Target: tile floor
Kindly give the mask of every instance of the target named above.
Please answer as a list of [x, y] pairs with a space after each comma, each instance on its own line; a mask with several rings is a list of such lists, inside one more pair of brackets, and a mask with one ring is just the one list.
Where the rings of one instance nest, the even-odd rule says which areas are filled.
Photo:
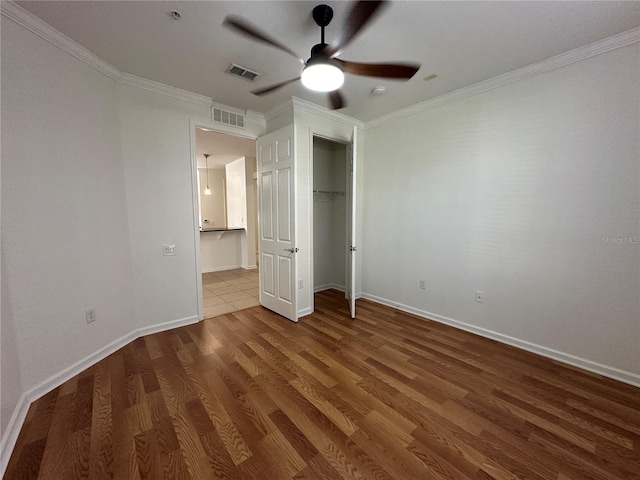
[[228, 270], [202, 274], [203, 284], [203, 295], [204, 317], [209, 318], [234, 311], [259, 305], [258, 269], [248, 270], [241, 269]]

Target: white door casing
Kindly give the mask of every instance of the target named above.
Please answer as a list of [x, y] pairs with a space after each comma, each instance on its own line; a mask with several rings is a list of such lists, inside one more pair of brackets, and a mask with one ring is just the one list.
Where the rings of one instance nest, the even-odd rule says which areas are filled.
[[295, 196], [294, 125], [289, 125], [257, 139], [259, 220], [260, 304], [292, 321], [297, 322], [297, 279], [295, 233]]
[[354, 126], [350, 145], [348, 147], [348, 157], [347, 159], [349, 167], [348, 171], [349, 173], [347, 180], [349, 184], [348, 217], [349, 250], [348, 263], [348, 275], [346, 285], [347, 297], [349, 301], [351, 319], [354, 319], [356, 314], [355, 298], [356, 292], [356, 255], [357, 251], [356, 240], [356, 159], [357, 127]]

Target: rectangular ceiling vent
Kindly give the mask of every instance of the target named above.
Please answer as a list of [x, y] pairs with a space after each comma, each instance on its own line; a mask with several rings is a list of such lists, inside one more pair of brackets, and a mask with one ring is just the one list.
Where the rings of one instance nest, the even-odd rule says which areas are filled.
[[254, 81], [260, 74], [256, 72], [233, 63], [228, 66], [226, 73], [251, 81]]
[[215, 107], [212, 108], [213, 118], [214, 122], [222, 123], [228, 125], [244, 128], [244, 116], [240, 114], [228, 111]]

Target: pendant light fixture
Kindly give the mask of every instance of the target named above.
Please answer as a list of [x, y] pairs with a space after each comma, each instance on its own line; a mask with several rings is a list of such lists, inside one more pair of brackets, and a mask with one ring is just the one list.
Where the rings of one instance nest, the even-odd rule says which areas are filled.
[[206, 188], [204, 192], [205, 195], [211, 195], [211, 191], [209, 187], [208, 168], [208, 159], [210, 155], [211, 154], [203, 154], [204, 158], [205, 156], [206, 174], [206, 180], [207, 180], [206, 184]]

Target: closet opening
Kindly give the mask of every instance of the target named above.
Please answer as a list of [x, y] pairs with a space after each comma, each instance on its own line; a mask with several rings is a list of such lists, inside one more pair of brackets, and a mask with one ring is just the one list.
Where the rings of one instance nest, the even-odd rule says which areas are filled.
[[[349, 145], [314, 135], [312, 152], [313, 174], [313, 268], [314, 296], [329, 289], [344, 292], [347, 299], [347, 287], [349, 280], [349, 241], [351, 201], [350, 188], [350, 152]], [[344, 313], [349, 315], [349, 304], [345, 300]]]

